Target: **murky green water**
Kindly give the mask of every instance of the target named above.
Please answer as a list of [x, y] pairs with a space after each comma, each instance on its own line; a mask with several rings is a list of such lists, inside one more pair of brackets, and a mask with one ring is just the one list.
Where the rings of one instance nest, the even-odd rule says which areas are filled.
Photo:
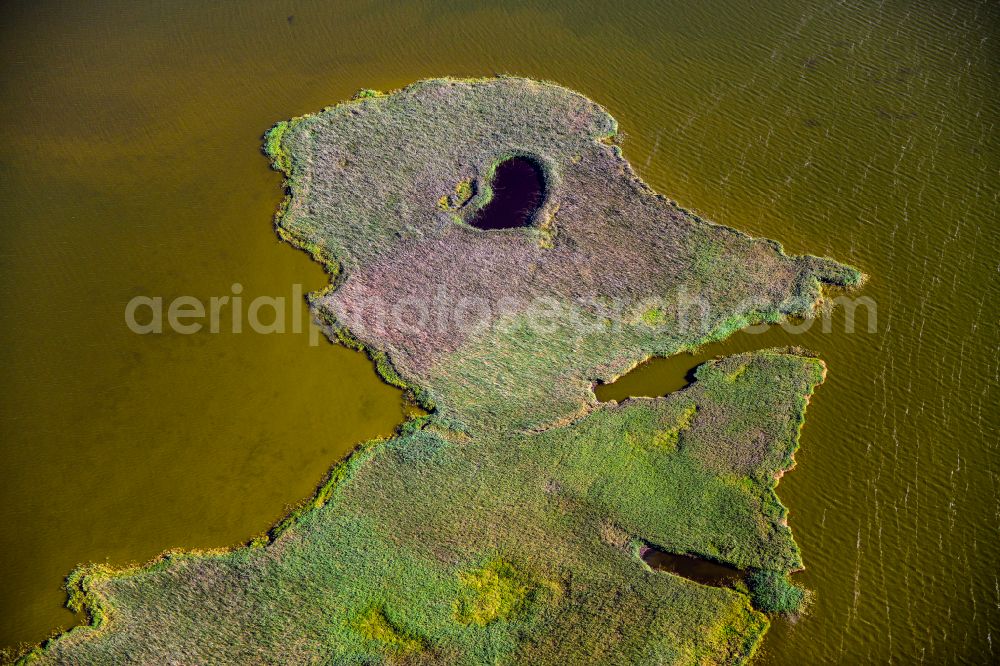
[[[0, 383], [0, 644], [38, 640], [73, 618], [61, 608], [60, 579], [79, 561], [141, 561], [168, 547], [208, 547], [235, 544], [266, 528], [288, 504], [308, 495], [328, 466], [358, 440], [389, 432], [402, 415], [398, 393], [379, 383], [365, 357], [329, 346], [309, 347], [307, 335], [134, 335], [124, 326], [123, 307], [135, 294], [223, 296], [239, 281], [246, 297], [290, 295], [294, 282], [317, 289], [325, 277], [305, 256], [277, 243], [269, 225], [281, 191], [258, 151], [260, 134], [275, 120], [315, 110], [367, 87], [390, 89], [427, 76], [514, 73], [559, 81], [606, 104], [627, 134], [625, 152], [648, 183], [712, 219], [782, 241], [789, 251], [823, 253], [858, 265], [873, 276], [864, 293], [879, 305], [875, 333], [811, 332], [793, 339], [821, 353], [831, 371], [810, 407], [797, 467], [779, 486], [807, 564], [800, 580], [817, 593], [812, 615], [768, 635], [763, 663], [996, 660], [1000, 623], [997, 381], [998, 224], [1000, 12], [994, 3], [854, 2], [670, 4], [567, 6], [432, 4], [406, 8], [376, 4], [262, 3], [39, 3], [7, 4], [2, 29], [0, 197], [2, 204]], [[667, 365], [660, 375], [666, 387], [677, 378]], [[655, 366], [643, 382], [658, 391]]]

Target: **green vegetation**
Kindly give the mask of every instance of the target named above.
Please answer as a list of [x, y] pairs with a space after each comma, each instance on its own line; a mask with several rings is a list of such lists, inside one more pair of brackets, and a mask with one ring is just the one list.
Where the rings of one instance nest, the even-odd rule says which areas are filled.
[[650, 327], [658, 327], [667, 323], [667, 313], [662, 309], [658, 307], [651, 307], [642, 314], [642, 321]]
[[289, 128], [290, 123], [282, 120], [265, 133], [264, 152], [271, 157], [276, 168], [283, 171], [287, 171], [290, 167], [290, 158], [281, 148], [282, 137]]
[[515, 618], [523, 612], [525, 604], [534, 587], [530, 580], [511, 564], [501, 559], [497, 558], [485, 566], [470, 573], [460, 573], [459, 577], [464, 586], [462, 594], [455, 602], [455, 618], [461, 623], [483, 626], [500, 619]]
[[677, 421], [676, 425], [656, 434], [653, 439], [653, 445], [660, 448], [670, 449], [672, 450], [678, 447], [681, 432], [689, 428], [693, 419], [697, 412], [697, 407], [693, 403], [684, 408]]
[[386, 615], [384, 607], [372, 607], [362, 614], [354, 626], [361, 635], [378, 643], [378, 649], [390, 652], [411, 653], [420, 651], [423, 646], [419, 640], [403, 633], [392, 624]]
[[471, 181], [467, 179], [461, 181], [456, 185], [455, 192], [452, 196], [452, 206], [457, 208], [462, 206], [470, 200], [474, 194], [474, 190]]
[[438, 198], [437, 206], [441, 211], [448, 212], [457, 223], [464, 221], [458, 211], [464, 207], [472, 200], [475, 194], [475, 190], [471, 179], [466, 178], [458, 182], [455, 186], [454, 191], [449, 194], [445, 194]]
[[[312, 301], [331, 338], [368, 352], [387, 381], [407, 387], [434, 413], [409, 421], [394, 439], [366, 443], [334, 470], [316, 494], [254, 546], [223, 553], [178, 555], [124, 573], [85, 567], [71, 577], [74, 600], [94, 621], [51, 642], [32, 656], [55, 662], [560, 664], [567, 663], [739, 663], [751, 658], [769, 624], [745, 592], [702, 585], [645, 567], [629, 544], [644, 543], [786, 578], [803, 564], [775, 491], [778, 476], [791, 466], [808, 397], [825, 376], [822, 362], [798, 350], [745, 354], [703, 364], [691, 386], [664, 398], [598, 405], [590, 388], [597, 379], [610, 379], [652, 354], [670, 354], [723, 336], [747, 323], [812, 313], [823, 283], [846, 285], [862, 280], [860, 273], [826, 258], [785, 256], [777, 244], [704, 222], [649, 190], [605, 138], [617, 135], [617, 123], [600, 106], [562, 87], [521, 79], [502, 78], [477, 81], [429, 80], [388, 95], [365, 95], [269, 131], [264, 145], [291, 191], [277, 220], [280, 235], [302, 248], [317, 247], [337, 269], [334, 285]], [[452, 205], [469, 192], [484, 193], [486, 176], [499, 157], [517, 151], [543, 164], [549, 189], [541, 227], [485, 232], [454, 222]], [[760, 608], [790, 609], [791, 594], [773, 581], [752, 593]], [[426, 320], [387, 315], [400, 303], [428, 303], [443, 291], [446, 296]], [[705, 320], [690, 326], [681, 303], [697, 293]], [[470, 303], [486, 307], [479, 319], [457, 316]], [[655, 328], [643, 320], [655, 300]]]
[[807, 601], [807, 592], [802, 588], [790, 582], [785, 572], [769, 570], [756, 570], [748, 578], [748, 583], [755, 608], [767, 613], [795, 614], [803, 611]]
[[380, 91], [372, 89], [359, 89], [352, 98], [356, 100], [371, 98], [382, 96], [384, 94]]

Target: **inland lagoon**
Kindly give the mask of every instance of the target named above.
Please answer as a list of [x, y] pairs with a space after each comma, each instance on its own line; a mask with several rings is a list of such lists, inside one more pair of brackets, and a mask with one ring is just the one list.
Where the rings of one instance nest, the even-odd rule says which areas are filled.
[[[659, 604], [683, 604], [689, 613], [621, 625], [619, 649], [736, 659], [754, 650], [759, 663], [926, 661], [940, 663], [995, 661], [998, 555], [996, 474], [997, 286], [997, 7], [981, 2], [888, 4], [669, 5], [508, 7], [359, 5], [347, 11], [318, 3], [214, 5], [101, 2], [93, 5], [11, 4], [2, 31], [4, 241], [2, 430], [0, 643], [21, 655], [60, 629], [103, 619], [67, 611], [65, 577], [80, 566], [92, 574], [147, 562], [169, 548], [177, 553], [138, 578], [89, 579], [131, 612], [174, 606], [206, 618], [213, 606], [257, 609], [278, 660], [308, 653], [308, 645], [284, 640], [275, 617], [339, 579], [333, 570], [276, 598], [272, 590], [323, 552], [338, 552], [360, 582], [326, 599], [338, 648], [405, 661], [473, 655], [541, 660], [569, 641], [595, 654], [608, 632], [587, 633], [587, 614], [559, 616], [560, 608], [586, 609], [587, 572], [568, 585], [563, 574], [588, 568], [633, 581], [626, 600], [599, 584], [592, 599], [614, 599], [612, 617], [647, 618]], [[307, 335], [245, 333], [134, 334], [121, 315], [136, 296], [209, 299], [242, 284], [244, 300], [322, 290], [331, 280], [332, 258], [301, 223], [287, 236], [322, 262], [279, 242], [271, 222], [285, 192], [260, 151], [261, 135], [279, 119], [304, 117], [368, 88], [360, 104], [386, 104], [388, 92], [434, 76], [491, 78], [500, 73], [556, 82], [600, 104], [619, 125], [611, 145], [650, 188], [678, 202], [677, 211], [782, 243], [784, 256], [828, 255], [871, 276], [854, 298], [872, 298], [878, 310], [847, 334], [842, 307], [833, 310], [830, 329], [744, 333], [642, 365], [644, 358], [674, 351], [633, 340], [643, 352], [585, 377], [558, 377], [551, 405], [527, 395], [511, 407], [464, 399], [462, 384], [497, 368], [422, 362], [386, 330], [400, 360], [398, 388], [385, 359], [339, 345], [310, 346]], [[484, 243], [467, 261], [489, 256], [490, 244], [531, 240], [518, 257], [559, 248], [566, 190], [554, 197], [576, 153], [550, 173], [544, 152], [523, 145], [434, 184], [426, 213]], [[746, 404], [740, 376], [783, 397], [755, 408], [794, 419], [815, 388], [796, 441], [795, 468], [776, 487], [786, 518], [764, 489], [793, 442], [788, 432], [767, 431], [754, 482], [729, 486], [695, 473], [750, 461], [709, 457], [714, 436], [702, 419]], [[774, 530], [767, 545], [745, 532], [721, 554], [748, 574], [731, 586], [705, 586], [643, 563], [643, 543], [677, 554], [711, 554], [713, 524], [745, 525], [749, 516]], [[537, 160], [543, 195], [497, 229], [477, 229], [491, 166], [521, 156]], [[561, 275], [625, 290], [636, 275], [662, 276], [670, 261], [643, 266], [642, 245], [623, 247], [639, 259], [597, 266], [573, 261], [510, 286], [550, 285]], [[733, 496], [732, 515], [661, 514], [685, 500], [657, 484], [681, 477], [712, 497]], [[470, 436], [466, 451], [419, 419], [381, 448], [357, 444], [392, 435], [418, 402]], [[552, 353], [527, 370], [541, 393], [577, 353], [547, 335], [530, 347]], [[505, 478], [482, 494], [438, 494], [462, 468], [466, 478]], [[477, 431], [495, 417], [519, 420], [522, 431], [501, 448]], [[550, 639], [515, 643], [511, 628], [541, 619], [557, 623]], [[79, 632], [50, 647], [52, 655], [111, 649]], [[468, 529], [509, 544], [518, 557], [465, 548]], [[400, 581], [396, 597], [361, 593], [369, 574]], [[227, 567], [256, 583], [218, 593]], [[632, 321], [655, 331], [666, 313], [650, 308]], [[502, 282], [529, 264], [488, 262]], [[195, 569], [207, 595], [177, 596]], [[373, 277], [392, 261], [355, 254]], [[406, 492], [428, 499], [414, 509], [392, 506]], [[369, 196], [393, 219], [392, 200], [369, 188]], [[589, 412], [561, 422], [581, 395]], [[488, 136], [460, 136], [455, 146], [483, 145]], [[695, 627], [713, 627], [699, 646], [689, 640]], [[660, 627], [663, 645], [649, 646], [647, 627]], [[604, 243], [580, 230], [587, 254]], [[782, 612], [803, 593], [805, 614]], [[255, 544], [212, 557], [188, 554]], [[455, 524], [474, 505], [480, 522]], [[316, 305], [340, 307], [333, 291]], [[415, 543], [434, 556], [411, 559]], [[89, 597], [79, 574], [69, 586]], [[262, 544], [290, 544], [284, 555]]]

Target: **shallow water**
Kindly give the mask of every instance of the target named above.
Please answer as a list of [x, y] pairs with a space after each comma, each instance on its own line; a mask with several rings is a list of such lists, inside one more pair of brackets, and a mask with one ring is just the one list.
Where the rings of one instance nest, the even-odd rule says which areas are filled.
[[399, 393], [379, 383], [367, 359], [338, 347], [310, 346], [306, 334], [135, 335], [123, 323], [124, 306], [135, 295], [218, 297], [240, 282], [247, 301], [259, 295], [290, 296], [294, 282], [315, 290], [326, 278], [306, 256], [278, 243], [269, 224], [282, 192], [259, 152], [260, 134], [276, 120], [318, 110], [363, 88], [391, 89], [427, 76], [514, 73], [557, 81], [601, 101], [621, 122], [626, 157], [653, 187], [718, 222], [782, 241], [789, 252], [815, 252], [853, 263], [872, 275], [863, 293], [878, 302], [874, 333], [812, 330], [793, 339], [824, 357], [830, 373], [809, 407], [797, 468], [778, 487], [808, 568], [797, 578], [816, 593], [812, 614], [793, 625], [776, 624], [764, 644], [763, 663], [995, 661], [1000, 612], [997, 427], [998, 191], [998, 5], [987, 2], [789, 2], [687, 3], [525, 5], [289, 3], [8, 3], [0, 34], [2, 238], [0, 432], [0, 644], [38, 640], [73, 618], [61, 607], [60, 578], [79, 561], [142, 561], [164, 548], [225, 546], [260, 532], [319, 481], [327, 467], [357, 440], [389, 432], [401, 418]]

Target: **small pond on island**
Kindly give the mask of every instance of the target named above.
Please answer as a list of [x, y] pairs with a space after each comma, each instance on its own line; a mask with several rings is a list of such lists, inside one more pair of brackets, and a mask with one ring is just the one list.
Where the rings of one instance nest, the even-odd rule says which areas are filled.
[[493, 192], [489, 202], [475, 213], [469, 221], [470, 225], [483, 230], [505, 229], [529, 226], [532, 222], [534, 216], [544, 201], [545, 185], [544, 175], [540, 166], [532, 159], [525, 157], [513, 157], [502, 162], [496, 167], [490, 186]]

